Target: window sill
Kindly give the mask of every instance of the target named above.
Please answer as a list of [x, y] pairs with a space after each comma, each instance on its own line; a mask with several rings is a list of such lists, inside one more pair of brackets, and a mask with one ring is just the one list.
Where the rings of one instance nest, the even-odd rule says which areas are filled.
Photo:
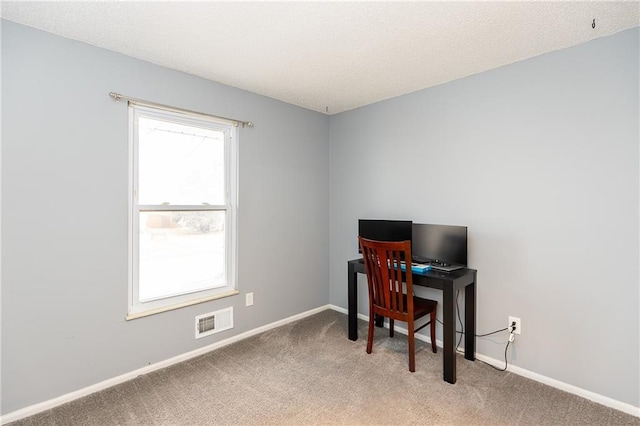
[[226, 292], [213, 295], [177, 304], [145, 311], [133, 313], [129, 313], [124, 319], [128, 321], [173, 310], [218, 299], [226, 297], [233, 296], [239, 294], [239, 291], [234, 289]]

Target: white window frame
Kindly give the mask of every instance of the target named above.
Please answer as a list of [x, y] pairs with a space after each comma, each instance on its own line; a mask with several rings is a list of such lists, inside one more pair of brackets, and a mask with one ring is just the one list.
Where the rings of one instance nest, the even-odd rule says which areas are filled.
[[[204, 115], [179, 112], [141, 105], [129, 102], [129, 230], [129, 260], [128, 313], [126, 319], [133, 319], [237, 294], [237, 232], [238, 168], [238, 150], [237, 123]], [[139, 258], [139, 212], [144, 211], [225, 211], [226, 286], [141, 302], [139, 298], [139, 282], [138, 278]], [[222, 132], [225, 136], [225, 205], [138, 205], [138, 172], [137, 168], [138, 146], [138, 119], [141, 117], [156, 119], [200, 127]]]

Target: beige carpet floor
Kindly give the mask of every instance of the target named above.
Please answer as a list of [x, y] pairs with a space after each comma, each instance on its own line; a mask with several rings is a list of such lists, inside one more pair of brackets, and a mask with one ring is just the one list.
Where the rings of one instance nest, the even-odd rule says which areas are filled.
[[508, 372], [500, 372], [478, 361], [470, 362], [458, 356], [458, 380], [455, 386], [442, 381], [442, 353], [433, 354], [428, 346], [419, 341], [416, 359], [416, 373], [410, 373], [407, 368], [406, 336], [398, 334], [391, 340], [386, 330], [377, 329], [373, 354], [366, 355], [366, 322], [359, 321], [360, 339], [356, 342], [347, 340], [347, 315], [328, 310], [302, 320], [258, 335], [182, 363], [142, 376], [130, 381], [16, 422], [11, 425], [247, 425], [366, 424], [397, 425], [401, 424], [432, 425], [640, 425], [640, 419]]

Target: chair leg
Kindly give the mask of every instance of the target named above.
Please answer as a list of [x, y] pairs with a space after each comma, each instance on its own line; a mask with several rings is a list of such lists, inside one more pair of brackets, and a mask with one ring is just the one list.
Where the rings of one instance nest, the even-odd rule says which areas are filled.
[[409, 372], [415, 372], [415, 349], [414, 326], [413, 321], [409, 321], [407, 325], [408, 325], [408, 341], [409, 363]]
[[394, 337], [394, 320], [390, 318], [389, 319], [389, 335], [390, 337]]
[[437, 353], [436, 338], [436, 312], [434, 308], [434, 311], [430, 313], [430, 336], [433, 353]]
[[370, 315], [368, 329], [367, 347], [366, 350], [367, 353], [370, 354], [372, 353], [372, 346], [374, 334], [375, 315], [371, 311]]

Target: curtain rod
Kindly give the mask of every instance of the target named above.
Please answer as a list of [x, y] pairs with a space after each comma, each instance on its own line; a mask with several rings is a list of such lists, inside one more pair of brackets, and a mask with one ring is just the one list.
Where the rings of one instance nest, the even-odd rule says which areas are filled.
[[155, 107], [175, 112], [180, 112], [185, 113], [196, 114], [225, 120], [229, 121], [233, 123], [237, 126], [242, 124], [242, 127], [254, 127], [254, 123], [250, 121], [246, 121], [234, 119], [229, 118], [185, 109], [173, 107], [149, 101], [147, 101], [127, 96], [113, 92], [109, 92], [109, 96], [113, 98], [117, 102], [123, 99], [129, 102], [141, 105]]

